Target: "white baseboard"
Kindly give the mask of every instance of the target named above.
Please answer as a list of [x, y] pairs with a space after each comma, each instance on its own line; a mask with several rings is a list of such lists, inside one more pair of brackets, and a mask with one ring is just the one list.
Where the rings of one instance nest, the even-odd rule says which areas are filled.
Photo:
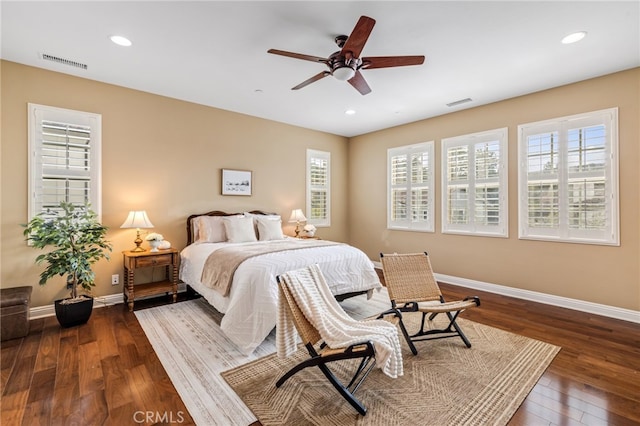
[[[124, 303], [124, 297], [122, 293], [103, 296], [98, 296], [94, 297], [94, 309]], [[30, 319], [37, 319], [51, 316], [55, 316], [55, 310], [54, 303], [50, 305], [30, 308]], [[186, 291], [186, 285], [182, 283], [178, 285], [178, 292]], [[158, 297], [156, 296], [149, 296], [141, 299], [152, 297]]]
[[[640, 311], [621, 308], [574, 299], [521, 289], [453, 276], [435, 273], [436, 279], [441, 282], [521, 299], [599, 315], [640, 324]], [[94, 302], [94, 308], [102, 307], [124, 303], [123, 295], [119, 294], [95, 297]], [[30, 311], [30, 318], [34, 319], [55, 316], [54, 304], [29, 309]], [[186, 291], [186, 285], [179, 284], [179, 292]], [[380, 262], [373, 262], [376, 268], [381, 269]]]
[[[115, 294], [104, 296], [100, 296], [94, 297], [94, 308], [99, 308], [116, 304], [123, 303], [123, 294]], [[55, 315], [55, 311], [54, 304], [43, 306], [38, 307], [30, 308], [30, 319], [35, 319], [47, 317]]]
[[[640, 324], [640, 311], [627, 309], [585, 301], [558, 296], [527, 290], [515, 288], [474, 280], [447, 275], [435, 273], [436, 279], [441, 282], [488, 292], [555, 306], [594, 314]], [[374, 262], [375, 267], [381, 269], [381, 262]]]

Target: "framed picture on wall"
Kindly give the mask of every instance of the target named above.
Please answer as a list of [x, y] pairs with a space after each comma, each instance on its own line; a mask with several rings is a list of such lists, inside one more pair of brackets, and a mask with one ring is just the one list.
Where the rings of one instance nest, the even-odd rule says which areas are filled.
[[243, 170], [222, 169], [222, 195], [241, 195], [248, 196], [252, 195], [252, 172]]

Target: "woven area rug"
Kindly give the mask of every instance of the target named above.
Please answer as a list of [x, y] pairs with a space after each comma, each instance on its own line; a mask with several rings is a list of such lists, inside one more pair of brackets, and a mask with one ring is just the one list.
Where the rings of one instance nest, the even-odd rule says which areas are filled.
[[[359, 416], [323, 379], [316, 384], [311, 370], [299, 373], [276, 392], [273, 383], [281, 373], [296, 362], [293, 358], [283, 360], [268, 356], [276, 352], [273, 332], [249, 357], [240, 353], [219, 328], [222, 315], [201, 298], [134, 312], [162, 364], [196, 424], [206, 426], [247, 426], [256, 420], [256, 414], [264, 424], [359, 424], [435, 424], [435, 413], [461, 410], [447, 404], [462, 404], [480, 424], [493, 424], [479, 417], [495, 404], [506, 404], [507, 408], [497, 407], [504, 422], [512, 415], [559, 349], [536, 341], [460, 319], [474, 347], [467, 349], [459, 339], [448, 339], [418, 344], [419, 356], [405, 355], [405, 377], [395, 381], [391, 397], [375, 393], [378, 371], [373, 371], [356, 394], [370, 410], [365, 417]], [[362, 295], [340, 303], [353, 318], [364, 318], [385, 310], [390, 304], [384, 289], [369, 301]], [[471, 395], [478, 371], [483, 373], [479, 376], [491, 386]], [[314, 393], [318, 398], [308, 407], [297, 403], [300, 398], [310, 402]], [[457, 372], [458, 377], [444, 376], [436, 372], [442, 370]], [[336, 415], [325, 418], [318, 415], [318, 411]], [[233, 388], [221, 377], [226, 370], [225, 377], [233, 384]], [[402, 411], [416, 416], [407, 420]], [[263, 389], [266, 399], [260, 396], [256, 389]], [[410, 396], [401, 397], [404, 388]], [[408, 381], [420, 377], [418, 384]]]
[[[280, 389], [275, 388], [275, 382], [290, 368], [308, 356], [303, 347], [294, 357], [283, 359], [273, 354], [223, 373], [223, 377], [264, 425], [394, 425], [409, 424], [432, 425], [503, 425], [507, 423], [560, 349], [555, 346], [459, 318], [459, 323], [472, 343], [472, 348], [468, 349], [458, 337], [417, 343], [418, 356], [413, 356], [403, 341], [404, 376], [395, 380], [387, 377], [376, 367], [355, 394], [368, 409], [366, 416], [360, 416], [337, 392], [317, 368], [308, 368], [290, 378]], [[334, 372], [343, 379], [355, 368], [351, 360], [332, 363]], [[418, 328], [419, 314], [406, 314], [405, 318], [410, 332]]]

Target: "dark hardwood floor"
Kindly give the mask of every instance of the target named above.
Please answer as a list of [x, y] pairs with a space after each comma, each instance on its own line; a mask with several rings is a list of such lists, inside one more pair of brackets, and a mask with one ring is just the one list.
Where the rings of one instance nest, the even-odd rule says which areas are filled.
[[553, 344], [562, 348], [552, 363], [511, 420], [510, 425], [640, 425], [640, 325], [586, 313], [468, 289], [442, 284], [442, 291], [447, 299], [458, 298], [473, 294], [481, 296], [482, 306], [462, 313], [465, 318]]
[[[1, 425], [64, 425], [194, 424], [192, 419], [163, 368], [133, 313], [129, 313], [125, 304], [96, 309], [87, 325], [62, 330], [54, 317], [32, 320], [30, 334], [24, 338], [1, 343]], [[560, 352], [512, 419], [509, 425], [640, 425], [640, 325], [488, 293], [442, 284], [444, 296], [449, 300], [472, 294], [481, 296], [482, 306], [462, 314], [465, 318], [561, 346]], [[166, 302], [165, 297], [158, 300], [136, 302], [136, 310]]]

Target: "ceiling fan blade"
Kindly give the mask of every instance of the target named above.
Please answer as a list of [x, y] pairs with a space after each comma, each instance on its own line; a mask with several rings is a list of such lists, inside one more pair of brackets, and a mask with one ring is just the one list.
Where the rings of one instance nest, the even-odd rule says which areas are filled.
[[416, 65], [420, 65], [424, 63], [425, 57], [423, 56], [389, 56], [387, 57], [368, 57], [362, 58], [363, 65], [362, 63], [361, 69], [370, 69], [394, 67]]
[[331, 74], [327, 71], [324, 71], [319, 73], [299, 84], [291, 89], [292, 90], [297, 90], [302, 88], [325, 77]]
[[269, 53], [299, 59], [326, 64], [328, 60], [325, 58], [314, 56], [285, 51], [274, 49], [269, 49], [268, 52]]
[[346, 55], [347, 52], [351, 52], [351, 55], [356, 58], [359, 58], [363, 48], [375, 24], [375, 20], [366, 16], [361, 16], [353, 30], [341, 50], [341, 55]]
[[359, 71], [356, 71], [355, 76], [348, 80], [351, 85], [363, 95], [365, 95], [371, 92], [371, 89], [362, 75]]

